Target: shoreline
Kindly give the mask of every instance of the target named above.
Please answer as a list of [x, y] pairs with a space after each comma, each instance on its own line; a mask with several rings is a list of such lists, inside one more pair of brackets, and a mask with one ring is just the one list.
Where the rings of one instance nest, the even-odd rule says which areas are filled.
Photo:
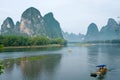
[[10, 46], [2, 48], [4, 49], [12, 49], [16, 48], [20, 49], [25, 48], [43, 48], [56, 47], [63, 47], [65, 45], [55, 44], [48, 44], [50, 45], [45, 45], [33, 46]]

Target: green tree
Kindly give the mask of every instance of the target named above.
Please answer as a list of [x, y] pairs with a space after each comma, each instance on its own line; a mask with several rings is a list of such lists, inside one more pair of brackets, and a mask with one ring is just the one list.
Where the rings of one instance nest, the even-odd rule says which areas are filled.
[[51, 39], [44, 36], [29, 37], [24, 36], [0, 36], [0, 45], [2, 45], [6, 47], [7, 46], [27, 46], [38, 45], [42, 45], [55, 44], [65, 45], [67, 43], [64, 39], [58, 38]]

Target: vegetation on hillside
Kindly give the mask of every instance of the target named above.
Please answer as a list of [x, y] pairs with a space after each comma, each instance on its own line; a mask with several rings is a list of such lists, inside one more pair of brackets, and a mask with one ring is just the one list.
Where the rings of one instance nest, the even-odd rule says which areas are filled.
[[84, 43], [114, 43], [115, 45], [115, 43], [119, 44], [120, 43], [120, 39], [116, 39], [112, 40], [104, 40], [92, 41], [88, 41]]
[[4, 47], [1, 43], [0, 45], [0, 49], [3, 49]]

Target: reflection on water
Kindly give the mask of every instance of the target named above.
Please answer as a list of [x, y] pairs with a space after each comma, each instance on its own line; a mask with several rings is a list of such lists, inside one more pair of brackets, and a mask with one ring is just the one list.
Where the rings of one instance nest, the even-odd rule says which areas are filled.
[[87, 57], [88, 61], [89, 64], [91, 65], [88, 65], [93, 67], [98, 63], [99, 51], [99, 47], [93, 46], [89, 46], [87, 47], [87, 51], [88, 59]]
[[0, 59], [5, 59], [12, 58], [16, 58], [30, 56], [38, 56], [36, 55], [40, 56], [38, 55], [52, 54], [59, 54], [59, 50], [63, 49], [61, 48], [63, 47], [51, 47], [49, 48], [23, 48], [17, 49], [19, 48], [15, 49], [5, 49], [1, 52], [0, 53]]
[[25, 80], [40, 80], [42, 77], [43, 79], [44, 80], [45, 77], [40, 76], [43, 75], [51, 75], [47, 77], [49, 78], [48, 79], [52, 80], [51, 77], [52, 79], [52, 75], [54, 75], [55, 70], [60, 61], [61, 57], [61, 55], [57, 54], [58, 55], [53, 55], [47, 56], [49, 55], [45, 56], [46, 57], [42, 60], [32, 61], [26, 61], [28, 62], [24, 61], [21, 61], [20, 65], [21, 65], [23, 75], [24, 75]]
[[[60, 62], [61, 56], [60, 54], [55, 54], [57, 55], [47, 55], [43, 56], [45, 55], [38, 57], [38, 56], [36, 57], [40, 59], [33, 60], [29, 60], [29, 58], [23, 59], [22, 58], [18, 59], [10, 59], [4, 60], [4, 64], [5, 64], [7, 68], [5, 70], [4, 77], [3, 75], [2, 80], [16, 80], [14, 79], [21, 80], [42, 80], [40, 79], [45, 80], [52, 80], [52, 76], [53, 76], [55, 71], [56, 71], [57, 66]], [[47, 77], [43, 77], [47, 75], [48, 75]], [[17, 73], [17, 77], [16, 75]], [[47, 78], [49, 79], [46, 79]]]
[[[118, 45], [101, 45], [87, 46], [83, 46], [73, 45], [73, 44], [66, 47], [60, 48], [56, 48], [40, 49], [32, 50], [32, 48], [29, 52], [29, 50], [16, 50], [9, 52], [1, 52], [0, 54], [0, 58], [3, 59], [4, 63], [4, 64], [6, 67], [4, 73], [0, 75], [0, 80], [116, 80], [120, 79], [120, 75], [119, 77], [120, 71], [120, 63], [119, 65], [120, 59], [120, 46]], [[96, 65], [98, 65], [99, 64], [106, 64], [109, 70], [105, 76], [101, 77], [93, 78], [95, 77], [90, 77], [90, 73], [94, 72], [97, 70]]]
[[[101, 45], [91, 46], [87, 47], [87, 52], [88, 50], [87, 55], [88, 53], [88, 59], [87, 57], [88, 61], [89, 65], [88, 65], [91, 72], [96, 71], [92, 69], [98, 64], [106, 64], [109, 70], [107, 74], [106, 75], [102, 77], [98, 77], [97, 80], [109, 80], [118, 79], [114, 76], [118, 76], [116, 77], [120, 78], [118, 75], [120, 72], [120, 68], [119, 70], [120, 64], [119, 65], [120, 59], [120, 53], [119, 55], [120, 51], [120, 45], [114, 45], [111, 44], [107, 45]], [[96, 69], [97, 71], [97, 68]]]

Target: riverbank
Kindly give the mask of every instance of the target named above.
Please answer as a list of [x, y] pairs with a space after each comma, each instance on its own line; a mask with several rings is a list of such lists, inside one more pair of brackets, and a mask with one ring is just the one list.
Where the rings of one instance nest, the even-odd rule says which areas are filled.
[[48, 44], [50, 45], [46, 45], [34, 46], [12, 46], [4, 47], [4, 49], [13, 49], [16, 48], [14, 49], [18, 48], [16, 49], [27, 48], [43, 48], [56, 47], [63, 47], [65, 45], [55, 44]]

